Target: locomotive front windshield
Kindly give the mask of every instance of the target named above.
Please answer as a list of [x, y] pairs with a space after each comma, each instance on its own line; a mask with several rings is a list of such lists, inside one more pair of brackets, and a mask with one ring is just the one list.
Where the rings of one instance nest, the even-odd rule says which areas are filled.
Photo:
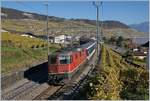
[[67, 64], [71, 63], [71, 61], [70, 56], [59, 56], [59, 60], [60, 64]]

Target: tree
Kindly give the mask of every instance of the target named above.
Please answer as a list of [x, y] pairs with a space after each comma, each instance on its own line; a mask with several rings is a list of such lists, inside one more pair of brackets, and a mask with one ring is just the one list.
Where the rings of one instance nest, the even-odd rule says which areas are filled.
[[109, 40], [105, 37], [102, 37], [102, 39], [106, 44], [108, 41]]
[[149, 98], [149, 94], [148, 87], [149, 89], [149, 84], [148, 80], [149, 80], [148, 72], [146, 71], [145, 70], [140, 72], [136, 69], [128, 69], [130, 70], [123, 71], [121, 75], [121, 79], [124, 84], [123, 87], [122, 92], [121, 90], [120, 95], [122, 99], [133, 100], [148, 100]]
[[39, 45], [36, 45], [36, 48], [39, 48]]
[[116, 37], [115, 36], [111, 36], [110, 40], [109, 38], [109, 43], [111, 44], [115, 44], [116, 40]]
[[122, 36], [119, 36], [116, 41], [116, 45], [120, 47], [124, 46], [123, 45], [123, 40], [124, 40]]

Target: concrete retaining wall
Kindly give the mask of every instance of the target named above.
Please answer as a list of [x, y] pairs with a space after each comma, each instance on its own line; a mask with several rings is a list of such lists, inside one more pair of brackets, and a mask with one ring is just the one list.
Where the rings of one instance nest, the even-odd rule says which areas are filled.
[[25, 72], [28, 72], [26, 71], [31, 72], [39, 68], [40, 68], [41, 65], [46, 63], [48, 62], [43, 62], [39, 64], [37, 64], [31, 67], [25, 68], [16, 72], [11, 73], [4, 75], [2, 75], [1, 80], [1, 88], [2, 90], [9, 87], [10, 86], [11, 86], [20, 80], [21, 80], [25, 78], [24, 74], [25, 76]]

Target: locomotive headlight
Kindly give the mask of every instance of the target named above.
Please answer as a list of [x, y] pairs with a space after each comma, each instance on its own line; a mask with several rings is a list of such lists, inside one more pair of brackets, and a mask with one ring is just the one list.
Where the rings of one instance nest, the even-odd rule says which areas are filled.
[[81, 51], [81, 48], [77, 48], [77, 51]]

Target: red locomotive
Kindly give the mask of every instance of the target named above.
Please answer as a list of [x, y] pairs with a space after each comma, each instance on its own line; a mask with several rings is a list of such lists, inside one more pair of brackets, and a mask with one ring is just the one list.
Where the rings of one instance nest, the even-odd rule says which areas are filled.
[[48, 60], [49, 61], [48, 66], [48, 82], [54, 84], [62, 84], [67, 83], [65, 82], [69, 80], [69, 78], [70, 78], [79, 70], [82, 64], [83, 64], [92, 57], [95, 52], [96, 41], [95, 43], [95, 41], [91, 41], [87, 43], [74, 48], [70, 49], [63, 50], [52, 55], [49, 55]]

